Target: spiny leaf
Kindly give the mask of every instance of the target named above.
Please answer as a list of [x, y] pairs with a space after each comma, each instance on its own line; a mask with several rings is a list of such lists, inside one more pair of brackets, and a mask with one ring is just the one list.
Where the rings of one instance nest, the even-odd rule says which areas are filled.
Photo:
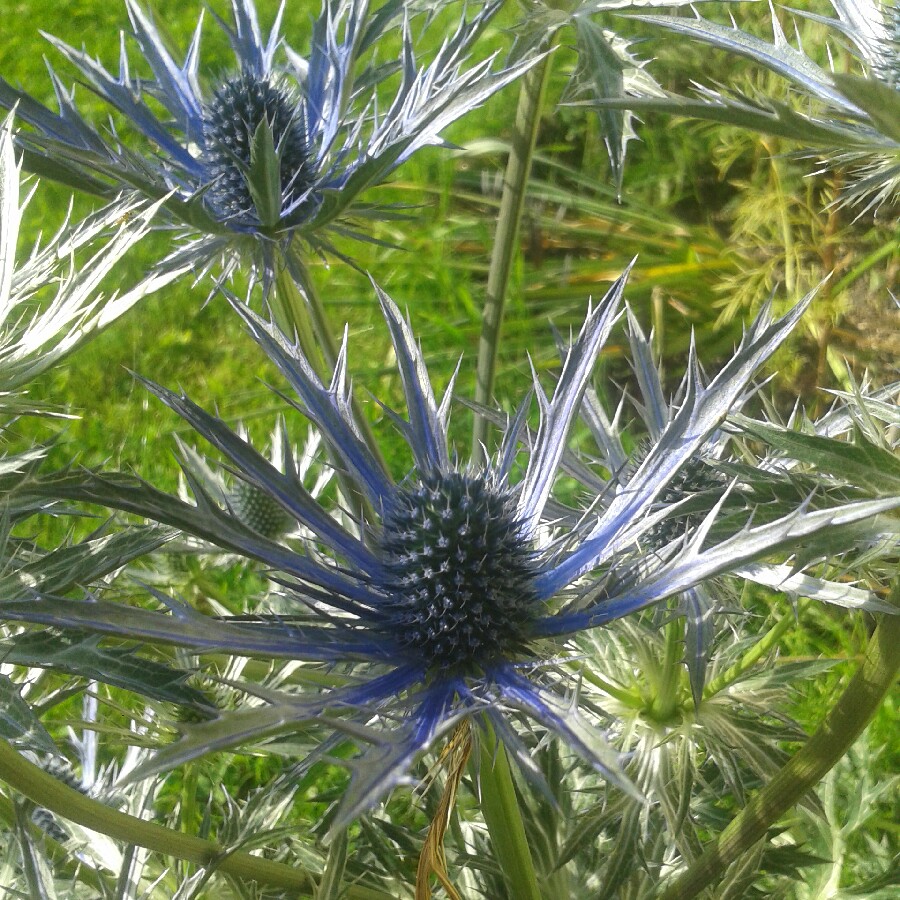
[[27, 702], [21, 697], [18, 686], [7, 676], [0, 673], [0, 737], [10, 741], [15, 745], [43, 753], [58, 755], [59, 751], [52, 739]]
[[211, 753], [229, 749], [244, 744], [257, 742], [266, 738], [297, 728], [299, 716], [295, 706], [287, 704], [246, 708], [224, 713], [214, 720], [195, 725], [184, 726], [183, 735], [179, 740], [161, 749], [150, 758], [129, 773], [127, 781], [131, 783], [168, 770]]
[[280, 162], [271, 125], [264, 119], [254, 131], [250, 152], [250, 166], [245, 174], [246, 182], [261, 224], [265, 228], [272, 228], [277, 225], [281, 214], [281, 193]]
[[59, 634], [44, 632], [26, 632], [11, 639], [2, 646], [2, 655], [5, 662], [24, 666], [48, 668], [100, 681], [153, 699], [175, 703], [182, 706], [209, 707], [209, 702], [202, 692], [183, 683], [190, 673], [149, 659], [136, 656], [131, 648], [108, 648], [99, 646], [101, 639], [99, 635], [86, 635], [75, 633]]
[[874, 79], [855, 76], [847, 74], [836, 74], [832, 76], [837, 86], [846, 97], [865, 110], [882, 132], [900, 143], [900, 92], [893, 88]]
[[87, 585], [122, 567], [129, 562], [154, 550], [173, 537], [174, 531], [153, 526], [132, 528], [115, 534], [98, 537], [70, 546], [56, 549], [34, 561], [0, 578], [0, 593], [7, 595], [21, 595], [24, 589], [51, 594], [63, 594], [78, 585]]
[[[579, 51], [591, 80], [594, 94], [600, 99], [624, 96], [624, 63], [605, 36], [602, 28], [587, 18], [576, 16], [574, 20], [579, 42]], [[598, 112], [603, 134], [618, 192], [621, 192], [626, 146], [629, 137], [625, 110], [612, 109], [608, 107], [599, 107]]]
[[775, 449], [801, 462], [833, 475], [846, 482], [869, 492], [872, 497], [888, 497], [900, 494], [900, 459], [890, 452], [869, 442], [861, 434], [857, 434], [855, 442], [851, 443], [822, 436], [791, 431], [741, 417], [735, 417], [736, 422], [744, 432], [764, 441]]

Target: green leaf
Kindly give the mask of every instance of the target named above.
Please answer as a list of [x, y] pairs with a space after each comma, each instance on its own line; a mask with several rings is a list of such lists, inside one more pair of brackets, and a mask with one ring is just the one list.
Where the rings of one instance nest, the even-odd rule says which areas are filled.
[[639, 856], [641, 841], [641, 805], [631, 802], [625, 809], [612, 851], [607, 858], [607, 865], [603, 873], [603, 888], [593, 896], [598, 900], [612, 900], [619, 895], [619, 890], [633, 872], [635, 859]]
[[202, 692], [185, 684], [185, 680], [191, 673], [148, 659], [136, 656], [133, 649], [120, 647], [110, 648], [99, 647], [101, 636], [72, 633], [25, 632], [0, 645], [4, 661], [22, 666], [47, 668], [95, 680], [136, 693], [142, 696], [183, 706], [209, 707], [209, 702]]
[[353, 170], [349, 177], [339, 190], [323, 191], [320, 205], [314, 217], [301, 228], [305, 234], [314, 234], [319, 229], [332, 222], [350, 206], [358, 195], [368, 188], [384, 180], [394, 169], [397, 161], [407, 149], [413, 139], [412, 138], [398, 142], [381, 153], [368, 159]]
[[900, 92], [893, 88], [875, 79], [867, 78], [846, 74], [834, 74], [833, 80], [842, 93], [855, 104], [863, 108], [882, 132], [900, 143]]
[[832, 102], [845, 112], [853, 112], [853, 108], [835, 87], [830, 73], [818, 66], [804, 53], [795, 49], [788, 44], [775, 18], [772, 23], [776, 42], [769, 43], [737, 28], [724, 26], [701, 18], [687, 18], [645, 15], [637, 15], [630, 18], [686, 35], [690, 38], [704, 42], [752, 60], [789, 79], [823, 100]]
[[[601, 26], [582, 16], [577, 16], [573, 19], [578, 39], [579, 57], [590, 80], [594, 95], [597, 99], [624, 98], [624, 63], [605, 36]], [[617, 189], [621, 189], [628, 131], [626, 125], [626, 111], [600, 106], [597, 110]]]
[[273, 131], [267, 120], [263, 119], [258, 126], [253, 136], [250, 151], [250, 165], [245, 175], [247, 185], [255, 206], [261, 225], [265, 228], [274, 228], [279, 222], [281, 215], [281, 191], [280, 158], [275, 146]]
[[877, 151], [885, 149], [886, 140], [870, 131], [851, 127], [836, 121], [830, 122], [801, 115], [786, 105], [769, 98], [762, 102], [743, 97], [732, 99], [720, 96], [713, 99], [693, 99], [671, 94], [661, 98], [635, 98], [594, 100], [591, 105], [625, 108], [638, 112], [656, 112], [688, 118], [692, 118], [749, 129], [761, 133], [795, 140], [810, 146], [851, 150]]
[[18, 746], [42, 753], [48, 753], [55, 756], [60, 753], [49, 734], [36, 716], [27, 702], [22, 699], [17, 685], [5, 675], [0, 674], [0, 736]]
[[867, 441], [862, 435], [858, 434], [854, 443], [781, 429], [771, 425], [736, 416], [734, 420], [742, 431], [765, 442], [799, 462], [815, 467], [821, 472], [865, 490], [871, 497], [884, 498], [900, 495], [900, 460], [894, 454]]
[[315, 900], [338, 900], [343, 894], [343, 882], [347, 859], [348, 842], [346, 829], [339, 829], [330, 844], [324, 872], [315, 895]]
[[196, 725], [185, 725], [180, 739], [160, 750], [129, 773], [126, 780], [130, 783], [170, 770], [178, 766], [211, 753], [230, 749], [244, 744], [255, 743], [278, 734], [297, 729], [304, 718], [291, 704], [278, 704], [243, 709], [222, 713], [216, 719]]
[[62, 594], [79, 585], [86, 585], [117, 570], [127, 563], [156, 549], [174, 536], [175, 531], [152, 526], [133, 528], [110, 535], [98, 537], [52, 551], [20, 568], [0, 577], [0, 595], [13, 596], [22, 593], [23, 588], [50, 594]]

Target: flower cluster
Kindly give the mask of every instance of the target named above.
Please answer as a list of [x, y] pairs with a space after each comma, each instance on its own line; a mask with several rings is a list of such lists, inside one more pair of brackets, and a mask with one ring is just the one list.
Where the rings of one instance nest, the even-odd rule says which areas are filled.
[[[0, 786], [4, 793], [0, 886], [22, 896], [55, 896], [54, 841], [77, 860], [66, 894], [199, 897], [215, 874], [315, 897], [412, 896], [409, 848], [421, 843], [414, 896], [430, 896], [432, 877], [455, 898], [445, 842], [469, 893], [492, 897], [659, 896], [696, 896], [719, 870], [723, 897], [742, 896], [768, 864], [759, 837], [844, 754], [891, 685], [900, 639], [896, 602], [900, 485], [895, 384], [876, 389], [849, 373], [832, 409], [813, 422], [798, 408], [785, 421], [754, 379], [801, 322], [815, 291], [778, 315], [765, 303], [716, 369], [703, 370], [692, 334], [681, 379], [664, 378], [656, 346], [624, 299], [630, 265], [559, 346], [558, 368], [536, 366], [515, 407], [496, 406], [493, 395], [503, 315], [524, 222], [532, 159], [545, 116], [554, 49], [575, 38], [567, 99], [586, 100], [597, 112], [619, 190], [634, 108], [661, 109], [751, 126], [833, 149], [859, 168], [850, 198], [885, 203], [897, 194], [897, 9], [876, 0], [831, 0], [840, 20], [811, 16], [850, 39], [868, 70], [867, 78], [819, 70], [776, 29], [773, 45], [701, 18], [639, 16], [644, 21], [756, 59], [803, 90], [814, 104], [805, 110], [704, 91], [696, 102], [665, 93], [622, 39], [591, 18], [610, 3], [529, 0], [506, 61], [484, 52], [503, 0], [440, 6], [423, 0], [323, 0], [303, 56], [285, 42], [286, 0], [265, 33], [254, 0], [230, 0], [230, 18], [209, 11], [233, 58], [222, 67], [201, 64], [202, 14], [184, 53], [175, 52], [142, 0], [124, 0], [131, 31], [122, 35], [118, 71], [57, 38], [48, 39], [79, 79], [71, 90], [51, 67], [55, 110], [0, 78], [0, 256]], [[335, 341], [307, 257], [343, 256], [345, 236], [385, 246], [365, 223], [399, 213], [358, 199], [468, 112], [523, 74], [487, 278], [473, 402], [456, 396], [456, 374], [439, 392], [410, 320], [375, 282], [363, 340], [388, 352], [370, 416], [349, 377], [350, 327]], [[256, 419], [284, 403], [267, 447], [198, 399], [138, 375], [138, 394], [180, 416], [178, 488], [169, 494], [140, 475], [102, 468], [45, 468], [72, 443], [41, 446], [10, 426], [46, 407], [24, 400], [24, 386], [143, 298], [189, 271], [199, 279], [215, 269], [214, 299], [244, 328], [276, 382], [271, 403], [240, 411]], [[788, 761], [783, 744], [805, 735], [788, 714], [785, 688], [831, 661], [771, 665], [794, 622], [794, 609], [768, 608], [774, 592], [831, 603], [882, 615], [860, 668], [820, 732]], [[20, 255], [21, 167], [103, 198], [103, 207]], [[218, 753], [250, 744], [270, 751], [264, 760], [237, 756], [200, 813], [195, 765], [178, 788], [183, 801], [166, 810], [161, 774]], [[103, 294], [127, 251], [152, 228], [171, 241], [133, 282], [123, 272], [111, 297]], [[771, 779], [715, 849], [701, 845], [758, 780]], [[379, 828], [375, 806], [422, 774], [426, 758], [441, 798], [395, 793]], [[475, 416], [470, 456], [450, 436], [455, 401]], [[606, 355], [627, 350], [626, 390], [599, 381]], [[225, 386], [236, 388], [249, 360], [222, 352], [219, 332], [207, 344], [221, 354]], [[108, 125], [93, 125], [75, 92], [84, 88], [112, 111]], [[889, 256], [885, 247], [840, 276], [845, 287]], [[277, 833], [281, 860], [245, 850]], [[792, 871], [810, 863], [808, 853], [769, 853]], [[156, 859], [156, 850], [199, 863], [193, 873]], [[229, 276], [249, 289], [245, 303], [229, 287]], [[320, 762], [349, 769], [320, 778]], [[737, 611], [735, 584], [750, 588]]]

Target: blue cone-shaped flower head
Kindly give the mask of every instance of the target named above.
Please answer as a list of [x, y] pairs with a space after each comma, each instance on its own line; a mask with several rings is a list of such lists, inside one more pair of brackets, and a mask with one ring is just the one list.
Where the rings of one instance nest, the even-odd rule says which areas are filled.
[[[719, 505], [673, 542], [646, 552], [644, 539], [668, 513], [659, 500], [690, 458], [710, 439], [753, 374], [797, 323], [804, 303], [774, 322], [765, 311], [748, 330], [734, 357], [708, 385], [700, 381], [693, 357], [681, 404], [623, 490], [602, 506], [593, 498], [580, 510], [553, 496], [557, 476], [581, 464], [565, 447], [598, 355], [618, 318], [625, 276], [588, 315], [567, 353], [551, 397], [534, 378], [539, 423], [536, 432], [527, 427], [531, 399], [525, 399], [509, 422], [495, 458], [483, 468], [460, 462], [447, 446], [450, 391], [438, 402], [409, 324], [386, 294], [379, 297], [395, 351], [407, 409], [406, 416], [387, 411], [410, 449], [411, 468], [397, 481], [361, 437], [351, 411], [344, 342], [332, 380], [324, 384], [302, 353], [275, 328], [236, 302], [250, 330], [298, 394], [297, 407], [318, 429], [344, 484], [353, 486], [365, 511], [360, 520], [337, 520], [312, 496], [292, 470], [280, 471], [219, 420], [184, 397], [152, 384], [150, 389], [223, 453], [233, 474], [270, 496], [318, 541], [315, 550], [274, 541], [248, 527], [212, 496], [184, 462], [195, 505], [167, 496], [135, 478], [91, 474], [65, 476], [51, 486], [56, 496], [98, 502], [151, 518], [268, 565], [286, 593], [277, 616], [225, 620], [207, 618], [160, 594], [170, 613], [128, 608], [95, 598], [89, 603], [30, 596], [0, 603], [0, 616], [98, 631], [136, 640], [166, 641], [191, 648], [325, 664], [317, 688], [277, 691], [255, 684], [251, 691], [266, 702], [189, 728], [140, 772], [160, 771], [196, 756], [312, 722], [332, 728], [336, 736], [324, 742], [323, 751], [348, 738], [360, 745], [338, 820], [347, 822], [405, 779], [415, 758], [464, 716], [486, 717], [526, 772], [537, 773], [517, 720], [528, 717], [559, 736], [614, 784], [634, 794], [634, 789], [593, 721], [597, 708], [577, 709], [579, 661], [569, 637], [652, 605], [815, 533], [887, 509], [900, 500], [851, 502], [826, 509], [800, 508], [756, 523], [751, 516], [715, 529]], [[285, 604], [292, 603], [297, 614], [285, 617]]]
[[[17, 107], [17, 115], [33, 129], [18, 136], [29, 164], [44, 175], [103, 194], [132, 187], [157, 200], [175, 191], [164, 206], [173, 218], [197, 235], [181, 252], [199, 267], [223, 256], [230, 265], [247, 253], [270, 281], [276, 248], [298, 233], [318, 250], [329, 250], [328, 227], [364, 237], [344, 216], [363, 189], [381, 182], [420, 147], [439, 143], [441, 130], [519, 75], [525, 65], [493, 69], [493, 57], [466, 65], [476, 39], [500, 4], [491, 3], [457, 27], [425, 65], [417, 61], [410, 22], [416, 11], [412, 3], [388, 4], [372, 14], [367, 0], [324, 0], [306, 57], [294, 52], [280, 36], [283, 4], [268, 36], [264, 39], [253, 0], [232, 0], [232, 23], [215, 16], [235, 52], [233, 64], [224, 71], [204, 72], [200, 68], [201, 18], [184, 58], [171, 54], [150, 13], [135, 0], [125, 0], [133, 32], [123, 38], [118, 74], [112, 74], [97, 60], [55, 38], [49, 38], [93, 92], [112, 106], [145, 144], [92, 125], [78, 111], [74, 94], [51, 69], [59, 114], [0, 79], [0, 107]], [[384, 35], [392, 36], [401, 54], [388, 63], [371, 59]], [[135, 43], [150, 77], [136, 71], [129, 54]]]

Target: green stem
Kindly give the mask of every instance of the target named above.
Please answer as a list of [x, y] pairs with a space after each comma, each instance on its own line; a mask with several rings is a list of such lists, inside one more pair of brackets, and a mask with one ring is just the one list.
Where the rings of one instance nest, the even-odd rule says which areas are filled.
[[736, 680], [745, 672], [754, 666], [772, 650], [787, 632], [796, 622], [796, 618], [792, 611], [789, 611], [731, 667], [707, 683], [703, 696], [707, 698], [714, 696]]
[[677, 707], [677, 689], [680, 678], [683, 657], [685, 620], [683, 616], [674, 615], [666, 626], [664, 654], [661, 677], [656, 696], [652, 703], [651, 713], [656, 721], [665, 722], [672, 718]]
[[[276, 324], [291, 341], [295, 334], [304, 355], [324, 384], [330, 384], [339, 351], [313, 278], [302, 259], [299, 251], [293, 243], [288, 251], [290, 261], [283, 261], [276, 274], [276, 288], [270, 301]], [[356, 396], [351, 393], [350, 404], [354, 422], [371, 455], [387, 478], [388, 468], [369, 421]], [[354, 484], [340, 474], [342, 467], [337, 465], [338, 476], [345, 494], [354, 507], [354, 516], [364, 511], [371, 520], [371, 514]]]
[[[505, 175], [487, 282], [477, 363], [475, 401], [483, 405], [490, 405], [493, 393], [501, 328], [511, 268], [517, 247], [526, 191], [550, 67], [548, 55], [525, 74], [522, 81]], [[489, 424], [484, 417], [476, 415], [473, 434], [473, 462], [482, 462], [482, 445], [486, 443]]]
[[[222, 873], [310, 896], [316, 886], [312, 878], [306, 871], [237, 850], [231, 851], [215, 842], [188, 835], [120, 812], [86, 796], [64, 784], [23, 757], [4, 740], [0, 740], [0, 779], [35, 803], [62, 817], [118, 840], [203, 866], [214, 866]], [[390, 900], [390, 895], [351, 886], [346, 895], [353, 900]]]
[[663, 368], [665, 341], [665, 300], [662, 289], [658, 286], [654, 286], [651, 292], [651, 314], [653, 343], [652, 348], [663, 383], [666, 383]]
[[640, 708], [642, 704], [642, 699], [637, 691], [630, 691], [603, 678], [595, 672], [588, 666], [582, 666], [572, 665], [573, 670], [581, 677], [615, 699], [632, 708]]
[[900, 615], [887, 615], [882, 617], [860, 666], [846, 689], [818, 729], [762, 790], [744, 808], [719, 837], [661, 896], [660, 900], [691, 900], [723, 876], [727, 867], [764, 837], [769, 829], [827, 774], [846, 753], [875, 713], [892, 685], [900, 665]]
[[303, 353], [316, 373], [326, 378], [330, 377], [329, 369], [333, 364], [336, 354], [328, 354], [328, 344], [317, 342], [312, 323], [311, 304], [293, 279], [288, 265], [283, 261], [278, 267], [276, 277], [275, 290], [269, 295], [269, 302], [276, 325], [288, 339], [293, 340], [295, 336]]
[[[320, 296], [316, 288], [315, 282], [295, 248], [292, 245], [292, 264], [302, 279], [302, 287], [307, 299], [314, 334], [328, 367], [328, 377], [330, 378], [338, 356], [339, 348], [335, 340]], [[363, 440], [375, 461], [379, 464], [383, 472], [388, 473], [388, 468], [369, 421], [358, 401], [357, 396], [351, 393], [350, 404], [354, 419]]]
[[898, 251], [898, 243], [895, 239], [888, 242], [864, 258], [835, 284], [832, 294], [837, 295], [848, 288], [866, 272], [883, 259], [890, 256]]
[[[276, 300], [281, 296], [287, 329], [282, 328], [289, 336], [296, 327], [302, 348], [319, 373], [330, 375], [338, 355], [339, 347], [334, 337], [320, 294], [296, 244], [292, 243], [287, 252], [287, 258], [278, 273], [277, 280]], [[320, 360], [324, 363], [325, 374], [317, 364]]]
[[794, 239], [787, 202], [783, 187], [783, 164], [778, 153], [779, 142], [777, 138], [771, 138], [763, 141], [763, 146], [770, 152], [772, 178], [777, 198], [777, 207], [781, 228], [781, 236], [784, 252], [782, 256], [785, 266], [785, 283], [790, 295], [796, 294], [797, 284], [796, 266], [794, 252]]
[[521, 900], [542, 900], [510, 769], [505, 749], [497, 740], [492, 727], [486, 719], [481, 724], [478, 777], [481, 797], [481, 809], [489, 832], [494, 853], [509, 887], [509, 896]]

